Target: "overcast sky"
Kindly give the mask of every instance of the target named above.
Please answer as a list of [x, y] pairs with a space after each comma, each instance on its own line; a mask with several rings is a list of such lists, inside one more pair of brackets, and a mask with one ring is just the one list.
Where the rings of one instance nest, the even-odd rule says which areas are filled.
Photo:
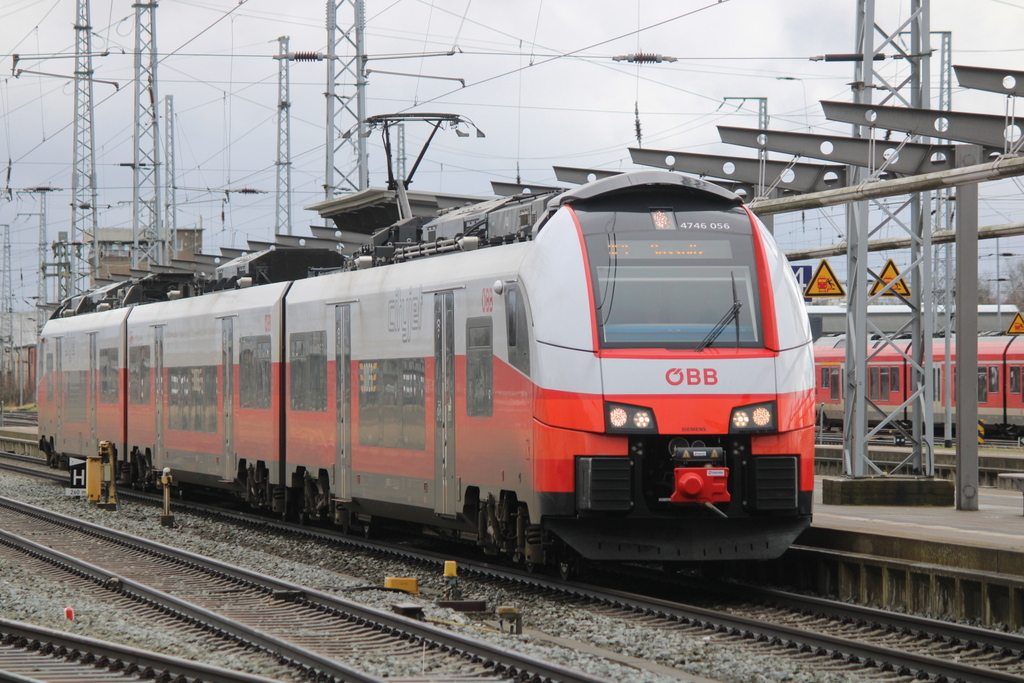
[[[470, 118], [487, 137], [457, 137], [452, 130], [438, 133], [414, 180], [413, 189], [489, 195], [491, 180], [516, 180], [554, 185], [553, 165], [632, 170], [627, 147], [636, 146], [634, 110], [638, 108], [643, 147], [745, 156], [752, 152], [719, 144], [715, 124], [756, 127], [756, 102], [725, 98], [767, 98], [772, 129], [848, 133], [848, 126], [825, 122], [818, 100], [849, 100], [853, 64], [810, 61], [809, 56], [854, 51], [855, 0], [380, 0], [366, 0], [366, 52], [370, 57], [367, 114], [413, 111], [457, 113]], [[274, 216], [278, 36], [289, 35], [292, 51], [325, 51], [325, 3], [311, 1], [162, 0], [157, 11], [159, 97], [174, 96], [179, 227], [204, 227], [207, 249], [271, 237]], [[0, 163], [11, 168], [0, 180], [13, 193], [0, 200], [0, 222], [12, 225], [14, 284], [22, 302], [36, 293], [38, 197], [17, 190], [46, 185], [65, 189], [48, 196], [49, 240], [70, 226], [73, 87], [68, 79], [26, 74], [12, 78], [12, 53], [22, 55], [17, 68], [70, 76], [75, 60], [35, 57], [74, 54], [75, 0], [3, 0], [0, 13]], [[96, 157], [101, 227], [131, 228], [131, 169], [119, 165], [132, 160], [134, 14], [128, 1], [96, 0], [92, 4], [93, 51], [111, 53], [94, 61], [95, 77], [121, 85], [95, 84]], [[1024, 70], [1024, 0], [931, 0], [932, 31], [952, 31], [953, 63]], [[325, 65], [321, 62], [291, 64], [293, 221], [298, 234], [323, 221], [301, 208], [324, 198]], [[843, 224], [837, 210], [832, 220], [817, 214], [779, 218], [777, 233], [784, 248], [839, 242]], [[1008, 182], [983, 188], [982, 225], [1021, 220], [1021, 186]], [[959, 110], [1004, 114], [1007, 105], [1000, 95], [968, 92], [956, 87], [952, 103]], [[894, 32], [909, 14], [910, 0], [878, 1], [878, 25]], [[386, 183], [384, 155], [376, 132], [369, 140], [371, 185]], [[640, 51], [677, 57], [677, 62], [637, 66], [615, 61], [611, 57]], [[414, 158], [429, 130], [424, 125], [407, 125], [407, 154]], [[880, 65], [897, 81], [908, 72], [903, 64]], [[224, 189], [259, 189], [267, 194], [225, 196]], [[999, 248], [1024, 254], [1024, 245], [1011, 242]], [[995, 258], [983, 259], [982, 270], [994, 270]], [[351, 17], [346, 8], [338, 22], [345, 28]], [[938, 82], [938, 59], [933, 59], [933, 81]]]

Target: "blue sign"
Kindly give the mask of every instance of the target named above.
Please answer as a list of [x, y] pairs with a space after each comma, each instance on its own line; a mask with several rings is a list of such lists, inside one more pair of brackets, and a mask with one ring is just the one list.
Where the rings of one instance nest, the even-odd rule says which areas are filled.
[[[804, 292], [812, 276], [812, 265], [791, 265], [794, 275], [799, 287], [800, 291]], [[805, 297], [804, 302], [810, 302], [811, 300]]]

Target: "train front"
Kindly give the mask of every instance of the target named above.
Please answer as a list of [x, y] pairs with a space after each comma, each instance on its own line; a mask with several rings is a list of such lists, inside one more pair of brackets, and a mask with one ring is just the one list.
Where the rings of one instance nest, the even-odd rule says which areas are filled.
[[787, 261], [772, 236], [731, 191], [674, 173], [647, 171], [606, 178], [563, 195], [561, 207], [536, 235], [537, 255], [524, 266], [523, 281], [532, 300], [537, 359], [535, 415], [538, 461], [533, 468], [548, 530], [587, 559], [678, 561], [775, 558], [810, 524], [813, 483], [813, 345], [803, 303]]

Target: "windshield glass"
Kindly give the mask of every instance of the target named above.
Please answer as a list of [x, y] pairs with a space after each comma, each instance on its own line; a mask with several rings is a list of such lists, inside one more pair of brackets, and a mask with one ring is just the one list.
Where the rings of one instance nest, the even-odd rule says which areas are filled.
[[[759, 299], [750, 219], [740, 207], [693, 207], [693, 199], [676, 200], [687, 207], [642, 204], [639, 197], [624, 204], [620, 201], [602, 206], [574, 206], [583, 231], [590, 264], [600, 342], [603, 348], [651, 347], [660, 348], [696, 348], [724, 318], [726, 323], [709, 345], [715, 348], [762, 347]], [[740, 304], [738, 312], [730, 316], [736, 301]]]

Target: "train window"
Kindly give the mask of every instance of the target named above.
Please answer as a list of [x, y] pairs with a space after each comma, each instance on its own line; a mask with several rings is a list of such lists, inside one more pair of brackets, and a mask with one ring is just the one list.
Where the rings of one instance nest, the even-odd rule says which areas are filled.
[[1021, 394], [1021, 370], [1020, 366], [1011, 366], [1009, 369], [1010, 393], [1017, 394]]
[[988, 366], [988, 389], [990, 394], [999, 394], [999, 370], [998, 366]]
[[872, 400], [879, 400], [879, 368], [876, 366], [869, 368], [868, 377], [868, 388], [869, 398]]
[[942, 365], [938, 367], [933, 367], [933, 401], [942, 401]]
[[260, 336], [242, 337], [240, 341], [239, 372], [240, 379], [239, 394], [241, 408], [250, 409], [269, 409], [271, 405], [271, 356], [270, 351], [271, 343], [269, 334]]
[[46, 353], [46, 384], [47, 400], [54, 401], [53, 386], [53, 353]]
[[890, 378], [890, 392], [902, 393], [900, 381], [900, 367], [894, 366], [889, 368]]
[[167, 385], [168, 428], [172, 430], [215, 433], [218, 425], [218, 374], [219, 366], [190, 366], [167, 368]]
[[65, 376], [64, 392], [65, 398], [63, 402], [65, 412], [64, 417], [68, 422], [77, 423], [85, 423], [87, 419], [86, 412], [88, 404], [88, 371], [66, 371]]
[[290, 356], [289, 360], [290, 376], [291, 409], [298, 411], [327, 411], [327, 376], [326, 331], [316, 331], [290, 334]]
[[573, 204], [585, 239], [590, 266], [600, 345], [605, 348], [691, 348], [704, 346], [757, 348], [763, 346], [757, 271], [750, 219], [741, 210], [714, 204], [694, 208], [692, 199], [679, 200], [664, 198], [665, 204], [652, 209], [649, 200], [619, 198], [614, 201]]
[[830, 398], [833, 400], [840, 400], [840, 369], [837, 367], [832, 367], [830, 375], [831, 375], [830, 384], [831, 382], [830, 391], [831, 389]]
[[119, 351], [117, 347], [99, 349], [100, 377], [100, 402], [109, 404], [119, 402]]
[[425, 364], [423, 358], [407, 358], [359, 361], [359, 393], [358, 426], [360, 445], [423, 450], [426, 442], [425, 379]]
[[130, 346], [128, 350], [128, 375], [129, 405], [150, 405], [150, 386], [151, 382], [150, 371], [150, 348], [147, 344], [139, 346]]
[[977, 382], [978, 388], [978, 403], [981, 404], [986, 403], [988, 399], [988, 389], [987, 368], [982, 366], [978, 368]]
[[466, 342], [466, 361], [467, 365], [466, 378], [467, 415], [477, 417], [490, 417], [493, 412], [493, 363], [492, 320], [490, 316], [467, 319]]
[[830, 368], [826, 366], [821, 366], [821, 388], [826, 389], [830, 388]]
[[529, 377], [530, 371], [530, 362], [528, 324], [525, 307], [519, 287], [513, 284], [508, 286], [505, 293], [507, 338], [510, 363]]

